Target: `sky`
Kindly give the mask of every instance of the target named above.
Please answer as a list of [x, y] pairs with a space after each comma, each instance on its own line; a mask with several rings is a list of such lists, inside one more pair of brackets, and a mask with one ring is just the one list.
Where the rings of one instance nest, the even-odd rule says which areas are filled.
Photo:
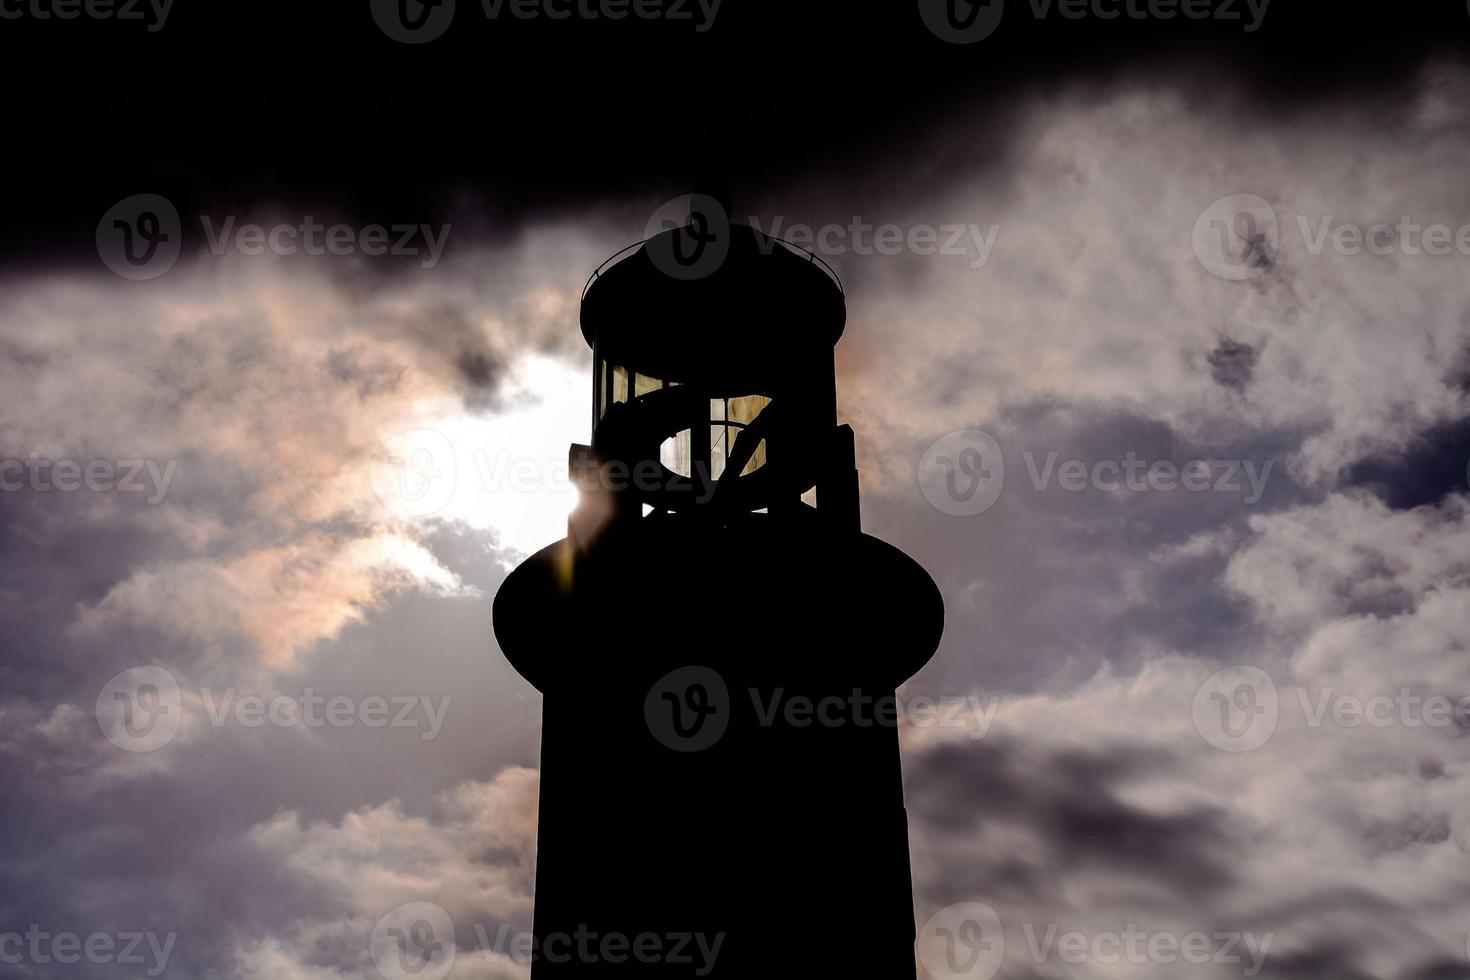
[[[1066, 23], [1040, 24], [1016, 3], [995, 39], [948, 45], [910, 11], [892, 63], [874, 54], [869, 23], [825, 49], [818, 19], [796, 21], [782, 55], [824, 98], [770, 100], [790, 80], [748, 68], [769, 24], [732, 10], [738, 59], [691, 47], [702, 68], [681, 85], [678, 56], [581, 105], [571, 71], [507, 89], [508, 66], [458, 58], [494, 31], [460, 13], [438, 66], [431, 50], [377, 38], [372, 81], [282, 96], [312, 70], [321, 24], [288, 38], [259, 84], [236, 77], [263, 60], [260, 26], [212, 63], [192, 33], [160, 30], [131, 84], [75, 101], [75, 79], [17, 105], [13, 133], [37, 155], [12, 167], [14, 210], [0, 244], [0, 765], [0, 975], [328, 980], [375, 975], [375, 941], [415, 902], [452, 919], [452, 978], [526, 978], [514, 941], [531, 926], [541, 699], [497, 651], [489, 605], [510, 567], [565, 532], [567, 445], [588, 439], [591, 358], [576, 324], [586, 276], [711, 175], [732, 187], [735, 217], [813, 248], [843, 278], [849, 319], [837, 352], [839, 416], [856, 430], [864, 528], [920, 560], [944, 594], [947, 628], [935, 658], [899, 694], [920, 960], [934, 978], [1470, 977], [1470, 230], [1470, 61], [1447, 42], [1353, 21], [1343, 36], [1383, 35], [1376, 59], [1333, 45], [1321, 25], [1265, 15], [1256, 45], [1150, 24], [1101, 24], [1120, 53], [1104, 58]], [[945, 968], [935, 935], [965, 920], [1001, 929], [968, 972]], [[131, 264], [113, 219], [139, 224], [147, 211], [174, 237]], [[215, 87], [155, 86], [191, 54], [228, 76]], [[102, 24], [81, 24], [101, 66], [118, 57]], [[619, 58], [582, 34], [590, 67]], [[640, 53], [676, 52], [661, 24]], [[67, 965], [66, 934], [94, 952]], [[808, 880], [812, 903], [846, 901]], [[25, 25], [50, 45], [61, 25]]]

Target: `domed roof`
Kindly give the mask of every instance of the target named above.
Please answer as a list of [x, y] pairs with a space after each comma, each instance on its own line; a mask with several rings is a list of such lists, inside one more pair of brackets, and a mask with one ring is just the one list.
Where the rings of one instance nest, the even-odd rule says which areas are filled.
[[604, 358], [664, 377], [677, 378], [717, 361], [732, 366], [744, 361], [758, 362], [833, 346], [843, 331], [846, 303], [834, 272], [818, 257], [744, 224], [717, 222], [709, 226], [686, 225], [665, 231], [612, 258], [592, 276], [582, 300], [581, 324], [584, 337]]

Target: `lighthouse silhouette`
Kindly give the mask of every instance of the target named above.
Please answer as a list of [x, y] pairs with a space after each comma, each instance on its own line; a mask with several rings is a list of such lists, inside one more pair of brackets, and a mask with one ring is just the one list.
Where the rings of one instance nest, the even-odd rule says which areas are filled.
[[593, 353], [592, 443], [570, 447], [570, 466], [581, 495], [563, 538], [514, 569], [494, 600], [494, 629], [506, 658], [544, 696], [532, 980], [571, 977], [705, 977], [810, 976], [913, 977], [915, 931], [894, 691], [933, 655], [943, 628], [943, 601], [928, 574], [902, 551], [861, 531], [853, 429], [838, 423], [833, 349], [845, 325], [846, 299], [835, 274], [813, 255], [728, 218], [727, 201], [696, 193], [686, 222], [617, 253], [593, 274], [582, 297], [581, 330]]

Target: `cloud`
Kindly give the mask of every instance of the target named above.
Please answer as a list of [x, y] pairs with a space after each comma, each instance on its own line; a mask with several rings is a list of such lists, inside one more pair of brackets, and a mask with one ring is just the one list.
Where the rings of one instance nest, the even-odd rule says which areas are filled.
[[155, 284], [67, 273], [7, 288], [0, 311], [0, 335], [10, 355], [0, 363], [0, 451], [10, 460], [43, 459], [148, 463], [136, 478], [147, 494], [88, 494], [75, 518], [99, 524], [132, 523], [170, 540], [82, 610], [77, 627], [96, 630], [124, 621], [157, 625], [203, 647], [232, 632], [247, 638], [272, 668], [288, 667], [298, 655], [405, 587], [449, 591], [457, 587], [375, 491], [375, 470], [384, 466], [384, 441], [401, 431], [489, 409], [519, 396], [512, 367], [530, 353], [561, 353], [576, 339], [573, 273], [543, 265], [557, 246], [530, 235], [519, 250], [465, 255], [438, 279], [395, 277], [366, 289], [358, 276], [329, 276], [318, 266], [236, 257], [183, 265]]
[[[976, 270], [961, 256], [836, 255], [851, 292], [849, 329], [839, 350], [844, 410], [858, 431], [864, 477], [877, 490], [908, 483], [903, 464], [946, 430], [998, 426], [1023, 405], [1059, 401], [1098, 414], [1141, 414], [1167, 425], [1183, 439], [1225, 446], [1247, 435], [1278, 431], [1292, 434], [1291, 471], [1302, 482], [1330, 488], [1355, 460], [1400, 451], [1427, 427], [1470, 414], [1464, 386], [1470, 308], [1459, 285], [1465, 256], [1416, 254], [1395, 246], [1389, 255], [1313, 253], [1317, 227], [1410, 222], [1459, 228], [1466, 223], [1459, 163], [1470, 146], [1462, 97], [1469, 87], [1464, 69], [1432, 63], [1413, 91], [1386, 93], [1377, 106], [1322, 104], [1270, 114], [1239, 102], [1231, 85], [1211, 76], [1209, 103], [1189, 79], [1126, 81], [1104, 90], [1076, 87], [1027, 98], [999, 175], [989, 145], [972, 145], [946, 159], [954, 172], [921, 203], [874, 201], [869, 223], [1000, 226], [987, 264]], [[1259, 195], [1274, 209], [1280, 230], [1274, 261], [1265, 273], [1241, 283], [1211, 275], [1191, 248], [1191, 228], [1214, 202], [1240, 192]], [[883, 271], [897, 264], [913, 270], [912, 283], [897, 288]], [[979, 127], [956, 122], [945, 147]], [[828, 212], [809, 221], [850, 220]]]
[[262, 548], [224, 562], [185, 560], [142, 569], [114, 587], [99, 603], [82, 611], [76, 623], [78, 630], [101, 634], [121, 622], [161, 627], [206, 649], [233, 634], [247, 638], [269, 668], [284, 668], [317, 642], [337, 635], [346, 623], [360, 621], [365, 613], [388, 603], [396, 590], [411, 588], [452, 595], [464, 586], [417, 542], [402, 534], [379, 533], [369, 538], [334, 539], [326, 535], [307, 534], [284, 547]]
[[508, 940], [497, 947], [496, 938], [530, 931], [538, 778], [533, 770], [512, 767], [488, 781], [462, 784], [440, 795], [430, 816], [408, 815], [397, 800], [352, 811], [336, 823], [302, 821], [298, 815], [287, 811], [251, 829], [250, 838], [268, 856], [325, 893], [319, 915], [293, 923], [285, 936], [241, 937], [235, 955], [240, 976], [359, 976], [372, 971], [368, 940], [376, 923], [401, 904], [428, 900], [444, 908], [454, 923], [455, 977], [527, 977]]
[[[911, 692], [1001, 697], [991, 728], [907, 729], [904, 741], [919, 919], [950, 901], [988, 901], [1012, 928], [1238, 930], [1275, 936], [1263, 975], [1436, 976], [1464, 960], [1470, 768], [1462, 725], [1340, 724], [1331, 704], [1465, 695], [1470, 511], [1460, 474], [1409, 501], [1388, 498], [1376, 471], [1408, 449], [1401, 484], [1417, 479], [1416, 445], [1463, 425], [1469, 327], [1460, 256], [1313, 254], [1297, 220], [1463, 222], [1464, 71], [1436, 63], [1410, 92], [1386, 92], [1376, 104], [1257, 110], [1234, 88], [1144, 72], [1099, 89], [1029, 93], [1008, 105], [1002, 143], [986, 120], [953, 116], [930, 137], [944, 152], [916, 188], [896, 190], [870, 173], [828, 172], [802, 220], [1000, 225], [989, 258], [840, 255], [851, 319], [838, 354], [842, 411], [858, 432], [866, 530], [899, 543], [935, 574], [948, 606], [945, 645]], [[430, 431], [461, 447], [564, 456], [566, 426], [546, 398], [585, 420], [576, 302], [585, 273], [644, 226], [648, 202], [621, 202], [491, 247], [457, 244], [431, 273], [265, 259], [190, 257], [154, 284], [71, 270], [8, 281], [0, 295], [0, 457], [176, 463], [165, 493], [7, 492], [0, 516], [0, 620], [7, 648], [0, 759], [17, 793], [0, 815], [0, 914], [75, 929], [156, 928], [180, 933], [172, 974], [332, 979], [370, 972], [368, 936], [401, 902], [434, 901], [455, 919], [456, 976], [524, 977], [524, 964], [485, 950], [475, 925], [524, 929], [530, 918], [539, 701], [494, 651], [487, 605], [506, 568], [562, 516], [512, 507], [545, 497], [486, 494], [426, 515], [396, 512], [375, 483], [399, 433]], [[451, 697], [442, 732], [255, 728], [209, 721], [200, 691], [298, 695], [307, 688], [347, 696]], [[1025, 460], [1027, 458], [1274, 461], [1260, 494], [1068, 490], [1033, 485]], [[964, 520], [936, 512], [917, 494], [913, 463], [938, 435], [970, 426], [990, 431], [1006, 453], [1006, 487], [993, 509]], [[190, 726], [156, 753], [126, 754], [101, 736], [92, 704], [109, 677], [138, 664], [162, 664], [180, 680]], [[1201, 737], [1192, 707], [1202, 682], [1232, 665], [1252, 665], [1274, 679], [1279, 715], [1272, 736], [1253, 752], [1222, 752]], [[1254, 279], [1218, 279], [1192, 253], [1190, 229], [1213, 201], [1245, 191], [1276, 210], [1281, 242]], [[1161, 962], [1116, 969], [1036, 961], [1017, 940], [1006, 951], [1016, 975], [1176, 976]]]
[[[527, 357], [559, 359], [576, 336], [574, 299], [584, 263], [558, 264], [567, 252], [601, 253], [603, 246], [549, 226], [495, 251], [468, 251], [424, 278], [344, 275], [319, 264], [198, 258], [147, 284], [71, 270], [6, 283], [0, 301], [0, 459], [111, 462], [120, 476], [136, 460], [143, 489], [57, 489], [49, 466], [3, 495], [0, 621], [4, 625], [6, 692], [0, 699], [0, 763], [19, 787], [5, 815], [0, 908], [7, 920], [84, 934], [145, 928], [176, 935], [168, 975], [333, 975], [294, 944], [309, 931], [342, 938], [329, 910], [353, 909], [345, 890], [310, 869], [291, 868], [258, 832], [288, 808], [301, 816], [299, 839], [323, 840], [322, 820], [378, 806], [392, 838], [417, 827], [426, 841], [445, 830], [441, 859], [507, 874], [495, 914], [523, 911], [530, 890], [492, 849], [494, 835], [527, 825], [497, 793], [534, 804], [534, 737], [537, 702], [494, 652], [487, 603], [513, 554], [488, 518], [471, 527], [452, 517], [401, 515], [379, 496], [387, 440], [402, 430], [449, 421], [464, 428], [537, 402], [521, 373]], [[331, 698], [427, 698], [445, 711], [441, 729], [250, 727], [229, 713], [212, 719], [209, 705], [243, 697], [298, 698], [311, 691]], [[127, 752], [105, 739], [93, 703], [113, 675], [145, 664], [166, 670], [179, 683], [184, 721], [176, 737], [148, 752]], [[428, 816], [386, 801], [395, 793], [425, 801], [460, 785]], [[459, 365], [467, 356], [495, 366], [467, 378]], [[486, 827], [471, 827], [475, 807], [486, 807]], [[490, 975], [516, 969], [516, 963], [489, 963]], [[94, 974], [127, 975], [121, 963]]]
[[[1459, 703], [1470, 689], [1464, 643], [1470, 635], [1470, 571], [1461, 538], [1470, 531], [1470, 500], [1456, 496], [1440, 507], [1395, 513], [1373, 499], [1333, 495], [1319, 503], [1256, 519], [1223, 573], [1228, 584], [1249, 600], [1262, 642], [1245, 661], [1274, 679], [1280, 719], [1264, 746], [1239, 754], [1218, 751], [1195, 729], [1194, 692], [1222, 664], [1162, 650], [1131, 676], [1105, 669], [1078, 688], [1004, 699], [983, 742], [977, 747], [956, 730], [908, 730], [908, 782], [922, 917], [949, 902], [983, 900], [1002, 912], [1010, 955], [1036, 969], [1022, 931], [1055, 923], [1091, 936], [1132, 923], [1177, 936], [1192, 930], [1272, 932], [1269, 977], [1331, 959], [1345, 975], [1399, 976], [1462, 956], [1470, 915], [1470, 891], [1461, 872], [1470, 856], [1470, 756], [1461, 719], [1445, 713], [1438, 724], [1418, 706], [1434, 695]], [[1335, 704], [1370, 706], [1368, 715], [1336, 715]], [[1152, 963], [1133, 975], [1168, 975], [1167, 965]]]

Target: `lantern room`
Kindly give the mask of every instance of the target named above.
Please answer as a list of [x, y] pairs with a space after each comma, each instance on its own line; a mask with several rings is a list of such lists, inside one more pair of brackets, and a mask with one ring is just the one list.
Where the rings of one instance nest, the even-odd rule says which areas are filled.
[[615, 510], [627, 515], [680, 514], [722, 517], [755, 512], [794, 513], [803, 507], [830, 511], [839, 506], [855, 511], [855, 472], [849, 502], [844, 502], [846, 475], [853, 467], [850, 429], [837, 426], [833, 348], [845, 323], [845, 300], [836, 275], [818, 256], [745, 225], [729, 223], [717, 206], [611, 257], [590, 278], [581, 301], [581, 329], [593, 352], [592, 447], [574, 447], [573, 465], [585, 475], [590, 467], [616, 464], [625, 481], [596, 481], [596, 488], [621, 490]]

